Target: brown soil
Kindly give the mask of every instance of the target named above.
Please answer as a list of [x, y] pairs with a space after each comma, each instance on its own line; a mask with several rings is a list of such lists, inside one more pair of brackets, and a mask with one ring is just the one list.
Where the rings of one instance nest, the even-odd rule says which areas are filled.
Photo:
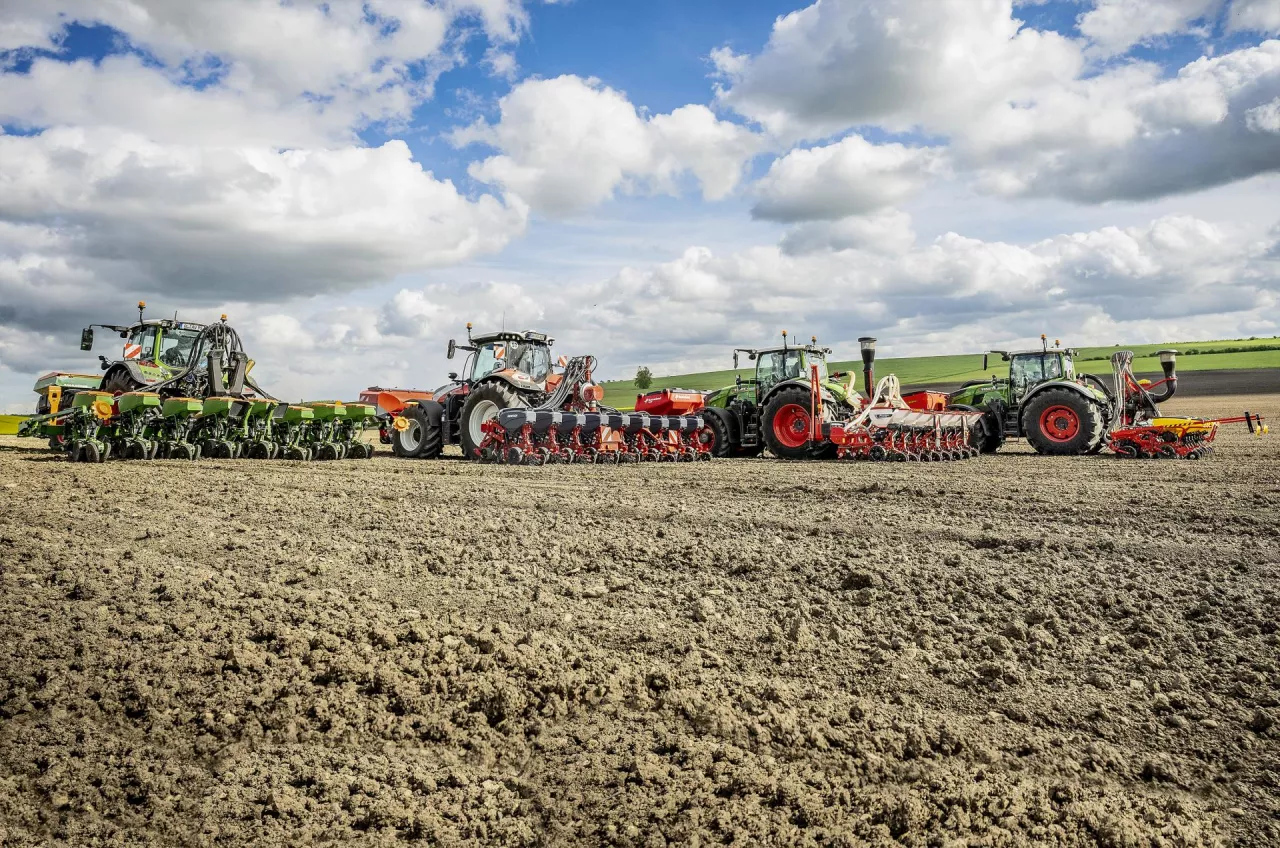
[[[300, 465], [246, 461], [67, 464], [17, 438], [0, 440], [0, 844], [307, 844], [328, 842], [541, 845], [1276, 845], [1280, 839], [1280, 524], [1280, 439], [1252, 439], [1238, 426], [1220, 434], [1218, 456], [1203, 463], [1039, 458], [1019, 446], [1006, 455], [953, 464], [784, 463], [763, 459], [680, 466], [511, 468], [392, 459]], [[1201, 399], [1196, 413], [1237, 413], [1250, 403], [1280, 421], [1278, 397]]]

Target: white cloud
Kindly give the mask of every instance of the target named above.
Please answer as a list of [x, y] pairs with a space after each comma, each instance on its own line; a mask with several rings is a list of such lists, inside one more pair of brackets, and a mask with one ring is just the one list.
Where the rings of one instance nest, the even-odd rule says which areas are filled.
[[0, 121], [24, 129], [57, 126], [113, 127], [141, 134], [158, 143], [303, 147], [353, 139], [347, 116], [299, 100], [282, 105], [261, 92], [235, 92], [217, 85], [200, 89], [176, 84], [170, 74], [131, 55], [110, 56], [96, 64], [88, 60], [65, 62], [48, 59], [35, 59], [28, 74], [0, 74]]
[[[271, 0], [112, 0], [103, 3], [92, 0], [3, 0], [0, 48], [55, 48], [68, 23], [101, 24], [120, 30], [134, 46], [145, 50], [163, 66], [153, 76], [213, 84], [221, 93], [245, 97], [267, 121], [275, 110], [333, 116], [343, 128], [410, 116], [416, 105], [429, 96], [438, 73], [459, 61], [451, 39], [475, 19], [492, 44], [506, 44], [519, 37], [528, 24], [522, 0], [367, 0], [361, 3], [307, 0], [285, 3]], [[146, 79], [135, 69], [131, 76], [154, 92], [160, 82]], [[114, 84], [117, 100], [127, 80], [119, 77], [97, 85]], [[133, 114], [145, 109], [145, 101], [128, 107]]]
[[1174, 78], [1164, 79], [1158, 66], [1135, 62], [1042, 94], [1032, 103], [1003, 105], [983, 116], [983, 121], [953, 143], [956, 161], [977, 170], [980, 186], [1002, 195], [1055, 195], [1093, 203], [1118, 198], [1144, 198], [1191, 191], [1280, 169], [1280, 148], [1268, 134], [1254, 132], [1249, 124], [1250, 110], [1280, 95], [1280, 40], [1189, 63]]
[[890, 210], [871, 215], [855, 215], [832, 221], [828, 220], [808, 221], [793, 227], [782, 239], [780, 247], [784, 254], [800, 255], [825, 251], [859, 250], [892, 255], [904, 254], [914, 245], [916, 238], [910, 215], [898, 210]]
[[[419, 383], [447, 366], [437, 355], [468, 319], [484, 330], [498, 325], [545, 330], [555, 336], [561, 353], [596, 353], [604, 376], [624, 376], [643, 363], [665, 374], [696, 367], [726, 367], [732, 346], [767, 342], [783, 327], [804, 338], [813, 333], [843, 356], [856, 357], [858, 335], [878, 334], [886, 351], [899, 354], [952, 353], [1007, 343], [1030, 343], [1042, 329], [1072, 344], [1161, 341], [1280, 332], [1276, 309], [1280, 300], [1280, 227], [1269, 234], [1182, 216], [1166, 216], [1135, 227], [1103, 227], [1022, 244], [976, 239], [950, 232], [926, 243], [886, 252], [873, 243], [842, 249], [789, 252], [783, 244], [720, 252], [693, 246], [666, 262], [626, 267], [606, 278], [547, 287], [510, 281], [400, 289], [383, 303], [307, 316], [303, 327], [294, 327], [270, 312], [247, 323], [261, 362], [306, 360], [335, 368], [327, 377], [316, 364], [278, 371], [278, 380], [292, 393], [344, 373], [352, 391], [367, 382]], [[886, 215], [880, 221], [883, 233], [910, 226], [900, 216]], [[405, 350], [433, 352], [426, 362]], [[843, 222], [816, 222], [816, 226], [838, 228]]]
[[[818, 3], [779, 19], [763, 52], [746, 58], [723, 49], [711, 58], [729, 84], [719, 94], [720, 101], [785, 137], [818, 137], [871, 123], [890, 130], [916, 129], [945, 139], [959, 177], [975, 179], [980, 189], [1002, 195], [1052, 195], [1090, 202], [1188, 192], [1280, 169], [1280, 153], [1269, 134], [1252, 131], [1263, 113], [1249, 113], [1280, 95], [1280, 41], [1271, 41], [1188, 63], [1172, 78], [1155, 62], [1126, 62], [1098, 68], [1086, 62], [1085, 43], [1019, 25], [1008, 0], [892, 0], [886, 3], [846, 0]], [[1129, 3], [1106, 1], [1092, 10], [1094, 25], [1125, 43], [1139, 30], [1161, 29], [1149, 21], [1131, 30], [1103, 27], [1107, 14], [1171, 15], [1179, 21], [1202, 7], [1192, 4]]]
[[1224, 0], [1097, 0], [1095, 7], [1079, 16], [1078, 25], [1081, 33], [1088, 37], [1107, 55], [1126, 52], [1133, 45], [1149, 41], [1154, 37], [1165, 36], [1187, 32], [1195, 22], [1211, 25], [1222, 6]]
[[1268, 103], [1246, 111], [1246, 126], [1251, 130], [1263, 132], [1280, 133], [1280, 96]]
[[348, 290], [387, 279], [404, 272], [459, 262], [499, 248], [524, 229], [526, 208], [518, 201], [503, 203], [487, 195], [472, 202], [416, 164], [403, 142], [393, 141], [376, 148], [280, 151], [268, 148], [214, 148], [155, 144], [135, 135], [61, 128], [30, 137], [0, 136], [0, 218], [37, 227], [57, 235], [63, 256], [101, 267], [108, 263], [125, 269], [105, 275], [136, 288], [180, 293], [187, 299], [274, 299], [293, 295]]
[[1078, 47], [1058, 34], [1019, 27], [1008, 0], [847, 0], [817, 3], [777, 19], [765, 50], [750, 58], [721, 53], [712, 58], [731, 83], [719, 96], [722, 103], [761, 123], [782, 138], [819, 138], [860, 124], [875, 123], [900, 131], [922, 124], [945, 132], [968, 123], [974, 114], [998, 102], [1020, 98], [1045, 85], [1075, 78], [1084, 66]]
[[776, 160], [756, 186], [761, 198], [752, 211], [757, 217], [780, 221], [827, 220], [868, 213], [899, 203], [916, 193], [933, 177], [946, 171], [945, 153], [932, 148], [912, 147], [897, 143], [873, 144], [857, 134], [835, 143], [810, 149], [797, 149]]
[[576, 214], [607, 199], [617, 191], [657, 190], [675, 193], [680, 176], [689, 171], [700, 181], [705, 198], [723, 197], [737, 185], [746, 162], [759, 148], [759, 139], [748, 130], [717, 118], [705, 107], [693, 105], [652, 117], [641, 116], [625, 95], [594, 80], [569, 75], [545, 80], [531, 80], [521, 83], [499, 101], [501, 120], [491, 125], [483, 121], [451, 134], [457, 146], [483, 142], [501, 152], [471, 166], [471, 176], [520, 195], [536, 210], [554, 217]]
[[1232, 32], [1249, 31], [1270, 34], [1280, 34], [1280, 4], [1274, 0], [1232, 0], [1227, 16], [1227, 29]]
[[0, 73], [0, 123], [29, 130], [32, 135], [0, 135], [0, 319], [5, 328], [0, 369], [34, 370], [67, 361], [65, 334], [75, 325], [101, 319], [102, 303], [143, 297], [192, 311], [251, 302], [240, 313], [261, 312], [260, 303], [347, 292], [498, 251], [526, 228], [527, 206], [517, 198], [468, 197], [421, 166], [401, 140], [363, 147], [356, 133], [370, 123], [405, 120], [429, 94], [440, 71], [460, 61], [457, 45], [475, 27], [506, 51], [528, 24], [519, 0], [370, 0], [364, 3], [277, 2], [273, 0], [135, 0], [35, 2], [0, 1], [0, 46], [55, 49], [69, 22], [111, 25], [148, 58], [117, 52], [99, 61], [63, 62], [36, 54], [27, 73]]

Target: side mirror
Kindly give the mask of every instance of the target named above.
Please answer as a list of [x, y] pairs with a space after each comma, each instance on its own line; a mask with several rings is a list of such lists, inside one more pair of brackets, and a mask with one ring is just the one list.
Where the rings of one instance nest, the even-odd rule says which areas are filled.
[[456, 382], [458, 378], [458, 372], [448, 372], [448, 380]]
[[447, 359], [453, 359], [455, 355], [456, 351], [456, 342], [454, 339], [450, 339], [448, 343], [447, 350]]
[[736, 370], [739, 366], [739, 356], [737, 350], [733, 354], [733, 361], [734, 367]]
[[988, 370], [989, 366], [989, 354], [984, 353], [982, 369], [984, 372]]
[[92, 328], [84, 328], [82, 331], [80, 343], [80, 349], [83, 351], [88, 351], [92, 349], [94, 333]]

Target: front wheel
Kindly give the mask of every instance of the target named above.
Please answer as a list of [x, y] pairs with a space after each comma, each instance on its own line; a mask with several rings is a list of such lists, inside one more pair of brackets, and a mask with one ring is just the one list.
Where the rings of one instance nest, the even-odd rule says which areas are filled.
[[704, 409], [701, 414], [707, 427], [698, 435], [708, 447], [710, 454], [716, 458], [728, 457], [733, 448], [728, 422], [716, 412]]
[[406, 425], [402, 430], [393, 428], [391, 437], [392, 449], [396, 456], [408, 458], [436, 458], [441, 454], [443, 445], [441, 424], [443, 407], [434, 401], [423, 401], [418, 404], [406, 408], [401, 415], [405, 420]]
[[972, 422], [969, 433], [969, 446], [985, 454], [995, 454], [1003, 443], [1003, 425], [998, 410], [991, 409], [981, 410], [969, 405], [961, 404], [948, 405], [947, 410], [981, 413], [981, 417]]
[[1047, 388], [1035, 395], [1025, 406], [1022, 413], [1022, 425], [1028, 441], [1038, 453], [1048, 455], [1083, 455], [1092, 452], [1102, 441], [1105, 427], [1102, 409], [1098, 404], [1073, 389], [1063, 388]]
[[766, 443], [771, 453], [782, 459], [809, 459], [815, 455], [810, 439], [812, 422], [810, 410], [810, 391], [805, 387], [793, 385], [781, 387], [767, 402], [762, 415], [761, 428]]
[[479, 449], [485, 438], [483, 426], [486, 422], [496, 418], [502, 409], [513, 408], [524, 408], [528, 406], [524, 399], [515, 389], [505, 382], [492, 381], [481, 384], [471, 391], [462, 407], [461, 414], [461, 443], [464, 455], [469, 459], [479, 459]]

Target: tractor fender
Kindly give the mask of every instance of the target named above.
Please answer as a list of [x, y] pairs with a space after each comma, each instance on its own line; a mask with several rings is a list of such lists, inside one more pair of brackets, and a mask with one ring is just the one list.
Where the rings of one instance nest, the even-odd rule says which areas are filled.
[[1065, 380], [1050, 380], [1033, 387], [1023, 397], [1020, 402], [1023, 407], [1037, 395], [1050, 388], [1065, 388], [1078, 393], [1092, 402], [1104, 407], [1107, 405], [1098, 398], [1094, 392], [1076, 382]]
[[543, 384], [539, 384], [523, 373], [511, 369], [494, 374], [488, 375], [482, 382], [498, 381], [505, 382], [518, 391], [524, 393], [543, 392], [547, 390]]
[[104, 374], [100, 387], [105, 389], [112, 377], [122, 372], [126, 373], [131, 381], [136, 385], [145, 386], [158, 381], [144, 373], [140, 366], [135, 362], [126, 360], [113, 363]]
[[[789, 379], [775, 384], [769, 391], [758, 400], [757, 405], [762, 411], [774, 395], [783, 388], [793, 386], [799, 386], [807, 392], [810, 388], [809, 380], [795, 379]], [[837, 403], [836, 398], [823, 386], [820, 390], [820, 395], [824, 403]]]
[[695, 413], [705, 418], [714, 417], [724, 425], [729, 435], [730, 444], [735, 448], [741, 444], [742, 438], [742, 424], [740, 416], [726, 409], [715, 407], [704, 407]]

